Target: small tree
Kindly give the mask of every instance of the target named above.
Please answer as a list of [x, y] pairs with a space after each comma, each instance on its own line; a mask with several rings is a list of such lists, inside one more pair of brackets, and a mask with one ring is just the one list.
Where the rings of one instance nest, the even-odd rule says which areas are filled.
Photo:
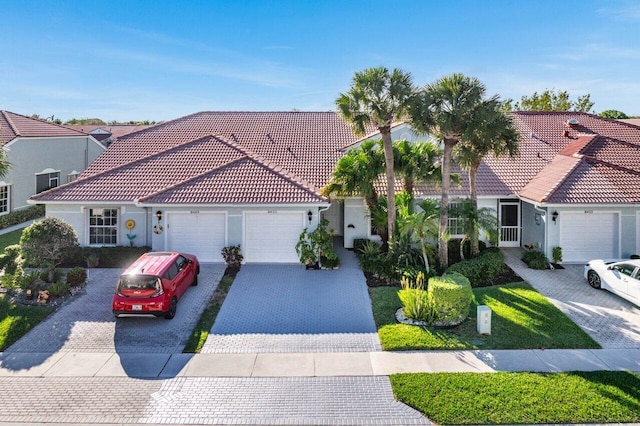
[[41, 221], [36, 222], [23, 230], [20, 242], [22, 255], [26, 262], [33, 265], [42, 264], [48, 268], [49, 281], [53, 282], [55, 275], [55, 268], [73, 255], [78, 246], [78, 239], [75, 231], [72, 226], [60, 219], [50, 217]]

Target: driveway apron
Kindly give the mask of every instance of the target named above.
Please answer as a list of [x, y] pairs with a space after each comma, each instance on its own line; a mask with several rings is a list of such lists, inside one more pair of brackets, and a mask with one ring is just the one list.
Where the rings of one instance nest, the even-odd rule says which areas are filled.
[[359, 268], [355, 254], [343, 249], [339, 253], [342, 264], [338, 270], [307, 270], [301, 265], [249, 264], [243, 266], [235, 280], [204, 346], [201, 353], [315, 352], [353, 352], [381, 350], [373, 317], [365, 277]]

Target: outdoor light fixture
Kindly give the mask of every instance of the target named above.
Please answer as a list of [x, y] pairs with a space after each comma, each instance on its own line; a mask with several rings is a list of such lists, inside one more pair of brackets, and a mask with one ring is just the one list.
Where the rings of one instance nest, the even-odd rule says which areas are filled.
[[552, 221], [555, 223], [559, 215], [560, 214], [556, 211], [554, 211], [551, 216], [552, 216]]
[[159, 222], [160, 221], [162, 220], [162, 213], [159, 209], [155, 214]]
[[313, 214], [311, 210], [309, 210], [307, 214], [309, 222], [311, 222], [313, 217]]

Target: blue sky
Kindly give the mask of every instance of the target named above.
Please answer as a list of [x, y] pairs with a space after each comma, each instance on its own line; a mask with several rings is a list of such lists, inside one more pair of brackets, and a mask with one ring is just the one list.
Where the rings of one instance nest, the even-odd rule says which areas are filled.
[[319, 1], [87, 1], [24, 1], [4, 3], [2, 13], [3, 41], [0, 46], [0, 108], [28, 115], [35, 113], [63, 119], [97, 117], [107, 120], [167, 120], [203, 110], [333, 110], [336, 96], [347, 89], [355, 71], [374, 66], [396, 67], [412, 73], [415, 84], [422, 85], [451, 72], [459, 72], [479, 78], [487, 87], [488, 94], [519, 100], [521, 96], [550, 88], [569, 91], [573, 98], [590, 92], [595, 111], [614, 109], [640, 116], [640, 2], [592, 0], [532, 1]]

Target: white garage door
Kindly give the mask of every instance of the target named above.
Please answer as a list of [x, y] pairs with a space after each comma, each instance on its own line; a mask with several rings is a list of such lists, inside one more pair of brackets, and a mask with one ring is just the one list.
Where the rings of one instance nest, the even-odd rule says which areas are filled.
[[248, 212], [245, 216], [245, 230], [243, 251], [245, 262], [292, 263], [297, 263], [299, 260], [295, 250], [295, 246], [305, 225], [305, 212], [276, 212], [272, 213]]
[[224, 213], [208, 213], [204, 212], [194, 213], [173, 213], [169, 212], [167, 223], [166, 246], [169, 251], [185, 252], [195, 254], [201, 262], [222, 262], [224, 261], [221, 255], [221, 250], [226, 244], [226, 236], [225, 227], [226, 217]]
[[619, 222], [617, 213], [586, 213], [578, 212], [574, 213], [562, 212], [560, 216], [560, 243], [563, 253], [563, 260], [569, 262], [574, 261], [586, 261], [595, 259], [619, 258]]

